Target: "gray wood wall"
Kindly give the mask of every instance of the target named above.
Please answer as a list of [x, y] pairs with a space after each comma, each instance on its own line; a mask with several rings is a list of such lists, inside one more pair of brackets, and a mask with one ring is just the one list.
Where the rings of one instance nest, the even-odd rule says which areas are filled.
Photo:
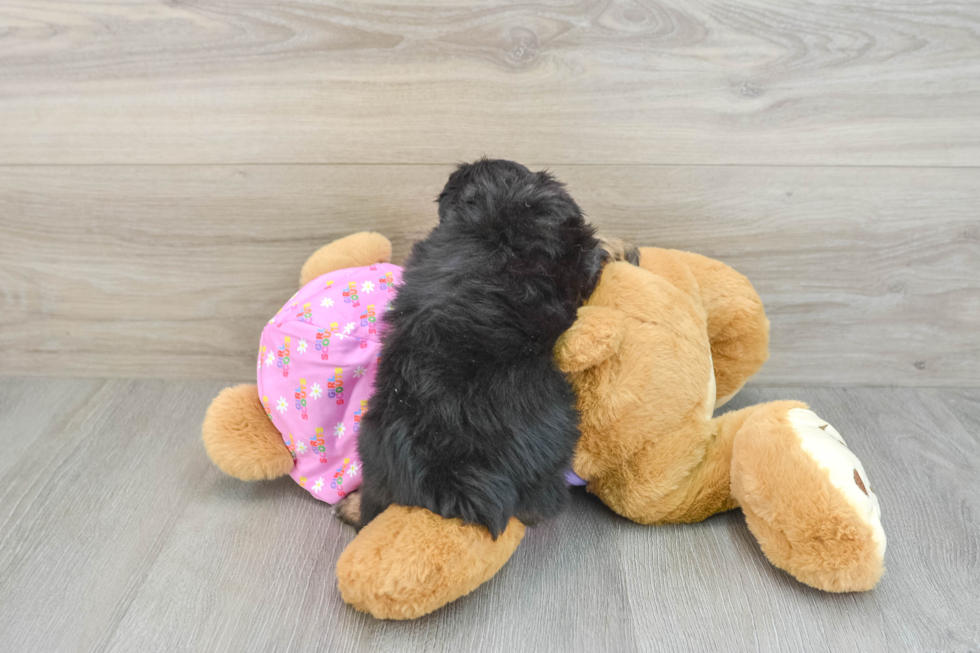
[[294, 289], [299, 265], [317, 246], [357, 229], [377, 229], [393, 238], [397, 259], [435, 223], [434, 199], [453, 163], [488, 154], [555, 170], [601, 229], [645, 244], [688, 249], [719, 258], [750, 276], [766, 301], [773, 326], [772, 355], [760, 383], [980, 386], [980, 3], [930, 0], [897, 6], [865, 0], [839, 5], [801, 1], [505, 2], [342, 3], [314, 0], [278, 5], [254, 1], [49, 4], [0, 0], [0, 375], [249, 378], [259, 329]]

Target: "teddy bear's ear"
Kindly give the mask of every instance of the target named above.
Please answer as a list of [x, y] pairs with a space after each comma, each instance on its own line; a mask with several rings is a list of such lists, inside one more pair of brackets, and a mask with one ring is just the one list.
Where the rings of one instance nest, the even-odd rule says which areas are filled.
[[617, 309], [601, 306], [583, 306], [579, 308], [576, 321], [560, 338], [555, 348], [555, 359], [560, 369], [566, 373], [579, 372], [595, 366], [609, 358], [618, 350], [623, 338], [623, 322], [626, 316]]

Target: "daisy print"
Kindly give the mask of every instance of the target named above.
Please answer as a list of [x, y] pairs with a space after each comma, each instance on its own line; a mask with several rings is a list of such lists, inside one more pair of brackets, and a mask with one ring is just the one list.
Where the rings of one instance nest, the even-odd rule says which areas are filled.
[[297, 347], [298, 353], [303, 354], [307, 351], [308, 345], [305, 339], [300, 339]]
[[359, 366], [354, 370], [353, 375], [355, 378], [360, 378], [366, 373], [366, 369], [363, 366]]
[[348, 476], [351, 477], [355, 476], [357, 474], [359, 467], [357, 463], [353, 462], [350, 467], [348, 471]]
[[334, 435], [337, 437], [342, 437], [346, 431], [346, 426], [341, 422], [334, 427]]
[[334, 302], [332, 299], [328, 298], [323, 298], [320, 304], [321, 307], [329, 308], [334, 306]]
[[356, 325], [354, 322], [350, 322], [345, 325], [345, 327], [343, 332], [345, 335], [349, 335], [352, 332]]
[[323, 477], [319, 477], [312, 487], [312, 492], [318, 493], [322, 490], [324, 483]]
[[306, 444], [301, 441], [296, 444], [295, 448], [298, 453], [302, 454], [306, 452], [307, 448]]
[[314, 382], [311, 388], [310, 396], [314, 399], [319, 399], [322, 395], [322, 387], [318, 383]]
[[367, 294], [373, 292], [374, 286], [373, 282], [369, 281], [364, 281], [361, 286], [361, 293]]
[[284, 397], [281, 396], [278, 400], [276, 406], [277, 410], [281, 413], [285, 412], [287, 408], [287, 403]]
[[271, 353], [268, 353], [265, 359], [265, 365], [267, 366], [271, 366], [275, 361], [275, 357], [274, 353], [270, 352]]

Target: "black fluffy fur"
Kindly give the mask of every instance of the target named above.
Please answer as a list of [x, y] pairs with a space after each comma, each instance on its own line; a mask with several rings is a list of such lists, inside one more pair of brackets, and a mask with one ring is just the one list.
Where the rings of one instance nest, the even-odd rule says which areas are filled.
[[605, 255], [579, 208], [560, 183], [546, 172], [533, 172], [511, 161], [483, 160], [457, 168], [438, 198], [439, 225], [414, 247], [404, 267], [403, 282], [387, 315], [375, 389], [357, 442], [364, 476], [361, 491], [361, 525], [367, 524], [390, 504], [420, 506], [442, 516], [485, 526], [496, 539], [513, 515], [528, 524], [557, 515], [569, 500], [564, 475], [579, 435], [573, 390], [553, 361], [552, 351], [560, 334], [572, 325], [578, 308], [596, 286]]

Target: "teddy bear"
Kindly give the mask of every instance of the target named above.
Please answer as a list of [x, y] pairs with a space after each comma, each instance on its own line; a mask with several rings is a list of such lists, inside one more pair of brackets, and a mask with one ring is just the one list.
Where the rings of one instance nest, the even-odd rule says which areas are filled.
[[[739, 507], [767, 559], [805, 584], [830, 592], [871, 590], [882, 575], [885, 543], [878, 502], [860, 460], [849, 450], [837, 430], [799, 401], [772, 402], [714, 416], [715, 410], [732, 398], [767, 359], [769, 325], [759, 296], [745, 277], [718, 261], [692, 253], [641, 247], [639, 266], [617, 261], [607, 265], [593, 294], [579, 310], [577, 319], [555, 348], [555, 364], [567, 374], [577, 395], [581, 435], [572, 463], [574, 479], [621, 516], [642, 524], [690, 523]], [[337, 560], [338, 587], [345, 602], [378, 618], [407, 619], [425, 615], [481, 586], [505, 564], [522, 540], [526, 528], [515, 517], [495, 540], [484, 528], [439, 516], [419, 507], [391, 506], [359, 532]], [[224, 471], [243, 480], [268, 479], [292, 472], [297, 481], [296, 433], [279, 431], [255, 384], [226, 389], [212, 402], [203, 425], [204, 444], [211, 459]], [[321, 248], [304, 264], [300, 281], [305, 286], [339, 272], [388, 264], [391, 245], [379, 234], [356, 234]], [[295, 297], [283, 309], [303, 316]], [[349, 494], [355, 482], [343, 486]]]

